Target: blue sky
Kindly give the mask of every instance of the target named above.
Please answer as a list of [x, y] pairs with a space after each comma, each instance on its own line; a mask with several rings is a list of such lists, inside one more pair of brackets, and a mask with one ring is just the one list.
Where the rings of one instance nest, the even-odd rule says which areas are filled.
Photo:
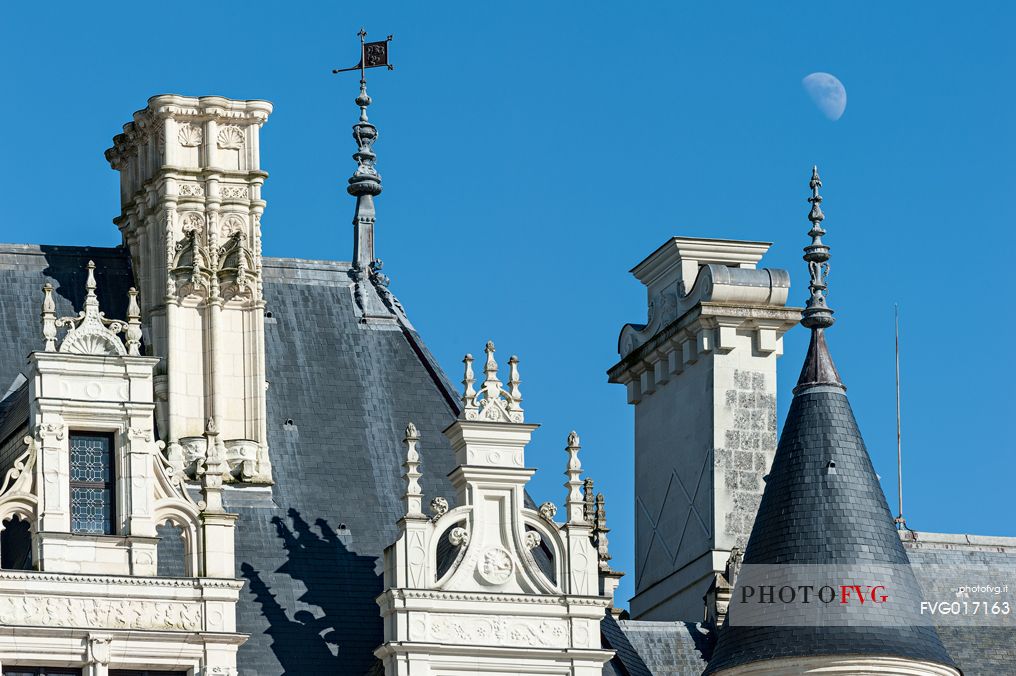
[[[395, 292], [454, 381], [459, 379], [460, 357], [493, 337], [502, 355], [519, 354], [528, 418], [541, 423], [527, 460], [541, 470], [531, 485], [536, 500], [564, 498], [565, 434], [574, 427], [583, 435], [583, 463], [606, 495], [615, 565], [629, 572], [620, 593], [632, 595], [632, 415], [620, 386], [606, 384], [605, 370], [616, 361], [616, 337], [623, 322], [644, 320], [644, 294], [627, 270], [673, 234], [774, 241], [764, 263], [791, 270], [795, 305], [806, 299], [806, 271], [799, 254], [807, 241], [807, 177], [813, 162], [822, 170], [832, 264], [829, 300], [839, 319], [828, 338], [885, 490], [896, 500], [891, 304], [902, 305], [906, 515], [915, 530], [1015, 535], [1011, 494], [1016, 452], [1006, 422], [1014, 415], [1011, 274], [1016, 144], [1011, 36], [1016, 9], [1009, 3], [780, 3], [511, 3], [242, 3], [189, 5], [7, 3], [0, 29], [3, 89], [0, 241], [117, 245], [118, 180], [101, 156], [114, 132], [154, 93], [266, 98], [277, 106], [261, 137], [268, 206], [264, 221], [266, 255], [349, 260], [353, 203], [343, 190], [352, 169], [355, 75], [332, 76], [329, 69], [356, 64], [356, 30], [363, 24], [375, 39], [393, 32], [394, 73], [374, 71], [369, 81], [385, 192], [378, 200], [378, 249]], [[808, 100], [800, 80], [815, 70], [835, 74], [849, 92], [846, 113], [832, 123]], [[807, 344], [800, 327], [787, 335], [780, 373], [780, 424]]]

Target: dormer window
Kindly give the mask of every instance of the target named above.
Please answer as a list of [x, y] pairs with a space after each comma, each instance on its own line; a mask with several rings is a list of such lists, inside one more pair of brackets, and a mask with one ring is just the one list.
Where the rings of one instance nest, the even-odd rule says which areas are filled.
[[111, 535], [115, 533], [115, 494], [114, 490], [115, 476], [113, 456], [113, 436], [109, 434], [88, 432], [70, 432], [71, 532], [81, 534]]

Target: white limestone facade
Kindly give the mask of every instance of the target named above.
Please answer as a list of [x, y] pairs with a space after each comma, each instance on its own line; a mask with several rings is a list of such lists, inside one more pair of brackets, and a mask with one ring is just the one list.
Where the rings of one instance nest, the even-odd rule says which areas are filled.
[[[27, 524], [31, 539], [18, 543], [5, 537], [4, 546], [24, 549], [29, 565], [0, 571], [0, 667], [73, 667], [90, 676], [105, 676], [112, 669], [156, 669], [199, 676], [236, 673], [236, 651], [247, 637], [236, 632], [236, 604], [242, 584], [234, 579], [233, 532], [235, 516], [224, 512], [221, 502], [221, 475], [206, 477], [200, 502], [189, 494], [178, 471], [164, 460], [162, 442], [155, 439], [153, 370], [159, 359], [140, 355], [141, 317], [135, 290], [131, 289], [127, 321], [108, 319], [100, 312], [92, 263], [88, 267], [84, 310], [76, 317], [56, 317], [50, 285], [43, 288], [41, 348], [29, 356], [27, 392], [28, 412], [27, 434], [0, 450], [5, 457], [18, 452], [0, 486], [0, 523], [5, 530]], [[158, 577], [158, 525], [175, 526], [183, 540], [185, 577]]]
[[193, 476], [204, 451], [203, 438], [208, 420], [215, 420], [230, 469], [225, 480], [270, 484], [271, 472], [266, 428], [264, 318], [261, 272], [261, 218], [265, 205], [260, 191], [267, 174], [260, 169], [259, 130], [273, 109], [268, 101], [163, 95], [153, 97], [116, 138], [105, 156], [121, 178], [121, 213], [115, 220], [130, 251], [145, 319], [145, 336], [151, 355], [164, 358], [155, 375], [158, 428], [164, 431], [169, 462]]
[[578, 435], [569, 435], [563, 522], [555, 521], [556, 507], [549, 502], [534, 510], [525, 506], [525, 486], [535, 470], [526, 467], [525, 448], [537, 425], [524, 423], [516, 356], [510, 359], [507, 388], [498, 380], [493, 344], [487, 343], [485, 378], [479, 393], [473, 388], [472, 356], [466, 355], [462, 414], [444, 433], [451, 443], [457, 465], [450, 475], [457, 494], [453, 509], [442, 498], [431, 502], [431, 517], [422, 513], [419, 435], [412, 423], [406, 430], [405, 497], [406, 515], [399, 521], [400, 537], [384, 554], [384, 591], [378, 600], [384, 622], [384, 643], [374, 652], [383, 662], [387, 676], [494, 674], [560, 674], [599, 676], [613, 652], [602, 649], [599, 625], [612, 599], [600, 593], [598, 554], [591, 540], [594, 525], [585, 519]]
[[609, 372], [611, 382], [626, 385], [628, 402], [635, 407], [635, 481], [636, 511], [635, 596], [630, 603], [634, 619], [702, 621], [704, 595], [725, 570], [732, 551], [745, 546], [777, 443], [776, 398], [776, 363], [782, 352], [782, 335], [799, 321], [800, 310], [786, 306], [790, 276], [782, 270], [756, 268], [770, 244], [762, 242], [673, 237], [631, 271], [647, 287], [648, 319], [645, 325], [625, 325], [618, 340], [620, 360]]

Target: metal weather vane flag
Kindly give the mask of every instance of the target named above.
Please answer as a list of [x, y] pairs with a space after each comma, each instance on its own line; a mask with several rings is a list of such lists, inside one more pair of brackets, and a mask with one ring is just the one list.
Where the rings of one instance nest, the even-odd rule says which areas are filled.
[[366, 32], [362, 27], [358, 33], [361, 44], [361, 58], [357, 65], [349, 68], [333, 69], [332, 74], [357, 70], [361, 71], [361, 82], [365, 82], [365, 72], [366, 68], [385, 67], [392, 71], [395, 67], [388, 62], [388, 44], [394, 36], [390, 35], [383, 41], [365, 42]]

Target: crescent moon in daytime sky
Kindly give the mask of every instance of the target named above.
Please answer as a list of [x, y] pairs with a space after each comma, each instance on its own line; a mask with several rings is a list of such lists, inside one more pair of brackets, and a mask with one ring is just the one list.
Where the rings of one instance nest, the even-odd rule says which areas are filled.
[[843, 115], [847, 102], [847, 95], [843, 84], [833, 75], [822, 72], [815, 72], [803, 78], [802, 85], [808, 94], [819, 109], [829, 120], [836, 121]]

